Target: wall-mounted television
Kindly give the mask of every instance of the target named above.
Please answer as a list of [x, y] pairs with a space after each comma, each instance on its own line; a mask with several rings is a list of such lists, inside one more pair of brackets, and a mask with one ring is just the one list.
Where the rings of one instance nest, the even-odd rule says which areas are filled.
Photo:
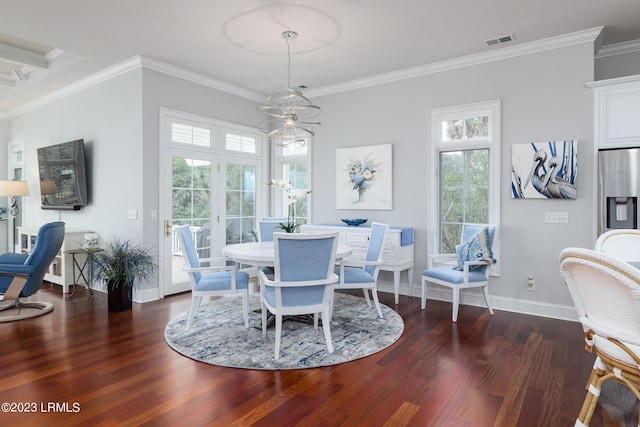
[[42, 209], [77, 210], [88, 204], [86, 170], [85, 166], [84, 141], [79, 139], [37, 149]]

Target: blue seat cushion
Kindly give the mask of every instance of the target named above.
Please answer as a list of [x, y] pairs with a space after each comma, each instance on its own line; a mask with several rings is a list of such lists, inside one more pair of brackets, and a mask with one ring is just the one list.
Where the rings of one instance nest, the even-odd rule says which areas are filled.
[[[357, 267], [344, 267], [344, 283], [369, 283], [374, 282], [373, 276], [369, 273], [361, 268]], [[336, 266], [334, 273], [340, 276], [340, 268]]]
[[[456, 246], [455, 249], [457, 257], [458, 266], [455, 268], [460, 271], [464, 269], [464, 265], [466, 261], [488, 261], [492, 263], [494, 262], [489, 235], [489, 231], [488, 227], [484, 227], [466, 241]], [[468, 270], [479, 270], [483, 271], [486, 269], [486, 265], [471, 265]]]
[[[422, 272], [422, 276], [456, 284], [463, 284], [463, 272], [451, 267], [435, 267], [433, 268], [427, 269]], [[486, 281], [487, 279], [484, 273], [478, 270], [470, 270], [468, 277], [469, 282], [475, 282]]]
[[[318, 285], [316, 286], [284, 287], [282, 287], [282, 303], [283, 307], [301, 306], [321, 304], [323, 300], [325, 285]], [[276, 288], [272, 286], [265, 286], [264, 297], [268, 304], [275, 307], [276, 303], [276, 298], [275, 294]]]
[[[231, 272], [217, 272], [219, 273], [206, 274], [202, 274], [196, 286], [196, 290], [201, 291], [219, 291], [231, 289]], [[246, 289], [248, 286], [249, 276], [246, 272], [238, 271], [236, 273], [236, 289]]]

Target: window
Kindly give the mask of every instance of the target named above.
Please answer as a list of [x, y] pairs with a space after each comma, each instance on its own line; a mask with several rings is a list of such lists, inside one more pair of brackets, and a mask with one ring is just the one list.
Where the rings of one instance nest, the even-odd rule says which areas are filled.
[[[291, 183], [294, 189], [307, 189], [312, 190], [311, 185], [309, 150], [311, 142], [310, 141], [301, 146], [297, 144], [291, 144], [284, 146], [280, 146], [274, 143], [275, 151], [275, 163], [273, 179], [284, 179]], [[300, 224], [308, 223], [310, 219], [310, 204], [313, 192], [308, 197], [297, 200], [294, 207], [295, 217], [295, 223]], [[274, 216], [287, 216], [288, 210], [288, 201], [280, 190], [274, 193]]]
[[225, 144], [226, 150], [231, 151], [237, 151], [239, 152], [255, 154], [257, 145], [256, 142], [256, 138], [253, 136], [236, 134], [225, 132]]
[[[499, 223], [499, 206], [500, 104], [498, 100], [490, 102], [430, 110], [432, 153], [431, 167], [436, 172], [431, 178], [432, 198], [431, 209], [433, 245], [430, 249], [437, 253], [455, 253], [455, 245], [459, 243], [463, 223]], [[498, 251], [499, 241], [494, 243], [494, 252]]]
[[189, 144], [198, 146], [209, 147], [211, 146], [211, 130], [209, 129], [203, 128], [182, 123], [173, 122], [171, 125], [171, 141], [175, 143], [184, 144]]

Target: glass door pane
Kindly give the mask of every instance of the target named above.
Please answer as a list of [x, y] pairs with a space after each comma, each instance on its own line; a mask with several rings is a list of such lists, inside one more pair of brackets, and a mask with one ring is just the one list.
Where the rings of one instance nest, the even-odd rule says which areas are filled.
[[182, 271], [183, 259], [178, 237], [175, 232], [175, 227], [186, 225], [190, 226], [191, 231], [199, 258], [208, 258], [215, 255], [216, 249], [211, 247], [214, 241], [215, 227], [212, 227], [212, 212], [214, 208], [214, 198], [212, 193], [213, 171], [212, 164], [218, 164], [213, 155], [209, 157], [172, 155], [166, 158], [172, 163], [167, 169], [171, 171], [170, 182], [167, 187], [171, 194], [170, 201], [170, 206], [167, 210], [171, 214], [166, 232], [170, 234], [171, 243], [170, 247], [171, 255], [164, 258], [172, 261], [164, 268], [170, 272], [170, 280], [166, 280], [165, 295], [186, 291], [190, 289], [187, 274]]
[[254, 165], [228, 162], [225, 167], [226, 177], [226, 186], [225, 190], [226, 196], [226, 222], [225, 226], [226, 234], [226, 244], [230, 244], [256, 241], [255, 235], [256, 223], [256, 181], [257, 167]]

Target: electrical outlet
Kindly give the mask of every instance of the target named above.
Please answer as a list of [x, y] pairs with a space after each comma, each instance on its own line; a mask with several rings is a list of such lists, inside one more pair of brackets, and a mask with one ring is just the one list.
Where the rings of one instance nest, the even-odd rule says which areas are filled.
[[535, 289], [535, 279], [532, 277], [528, 277], [526, 282], [526, 286], [527, 290], [532, 291], [536, 290]]

